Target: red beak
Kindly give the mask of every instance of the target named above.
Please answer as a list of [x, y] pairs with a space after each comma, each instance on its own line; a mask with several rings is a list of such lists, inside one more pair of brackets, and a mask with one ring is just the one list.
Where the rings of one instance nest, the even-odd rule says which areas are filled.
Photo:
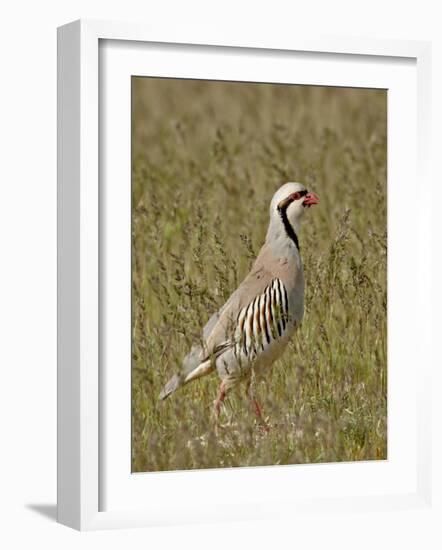
[[319, 198], [314, 192], [310, 192], [306, 194], [303, 202], [303, 206], [307, 206], [310, 207], [311, 205], [315, 205], [319, 204]]

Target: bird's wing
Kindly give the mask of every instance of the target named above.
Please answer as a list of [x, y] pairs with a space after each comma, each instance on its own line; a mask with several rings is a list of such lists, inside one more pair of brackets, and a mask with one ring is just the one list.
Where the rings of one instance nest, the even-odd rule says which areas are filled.
[[[247, 316], [250, 321], [252, 315], [251, 311], [246, 311], [247, 306], [255, 301], [254, 310], [255, 314], [259, 308], [263, 309], [264, 301], [268, 299], [268, 312], [270, 320], [262, 319], [263, 322], [274, 322], [272, 317], [280, 314], [279, 305], [284, 306], [288, 315], [288, 295], [298, 277], [298, 269], [295, 262], [285, 262], [281, 264], [275, 257], [272, 250], [265, 244], [259, 254], [250, 272], [237, 289], [217, 312], [213, 314], [203, 329], [202, 345], [194, 346], [183, 362], [183, 369], [185, 373], [190, 372], [210, 357], [215, 358], [235, 344], [235, 331], [243, 317]], [[279, 281], [275, 287], [271, 286], [275, 280]], [[277, 302], [280, 295], [281, 305]]]
[[274, 278], [274, 274], [259, 263], [255, 264], [251, 271], [238, 288], [231, 296], [224, 306], [211, 318], [204, 328], [203, 335], [204, 343], [207, 354], [217, 355], [219, 351], [223, 350], [235, 343], [233, 337], [240, 312], [264, 292], [271, 283]]
[[266, 286], [271, 282], [272, 276], [270, 272], [262, 267], [257, 259], [250, 273], [233, 293], [227, 301], [219, 310], [214, 313], [206, 324], [203, 329], [202, 339], [203, 345], [194, 345], [188, 354], [184, 359], [182, 365], [182, 373], [185, 375], [189, 373], [210, 356], [215, 357], [227, 348], [233, 343], [227, 334], [232, 333], [232, 324], [236, 319], [242, 307], [250, 302], [265, 289]]

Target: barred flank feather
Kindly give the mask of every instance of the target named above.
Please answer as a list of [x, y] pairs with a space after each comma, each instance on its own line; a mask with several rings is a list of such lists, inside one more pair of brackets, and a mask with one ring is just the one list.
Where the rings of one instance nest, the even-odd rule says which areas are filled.
[[260, 351], [264, 351], [270, 344], [283, 336], [287, 326], [289, 316], [287, 292], [281, 280], [276, 277], [265, 289], [263, 293], [257, 297], [245, 307], [240, 310], [237, 320], [237, 339], [238, 345], [236, 351], [237, 354], [242, 353], [248, 357], [253, 357], [258, 355]]

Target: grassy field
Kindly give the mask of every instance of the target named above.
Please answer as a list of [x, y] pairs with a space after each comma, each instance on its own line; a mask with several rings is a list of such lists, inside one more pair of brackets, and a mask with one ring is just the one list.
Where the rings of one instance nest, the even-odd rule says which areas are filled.
[[[134, 472], [185, 469], [382, 459], [387, 457], [387, 394], [386, 271], [387, 264], [386, 197], [386, 95], [385, 91], [134, 78], [132, 82], [132, 323], [132, 467]], [[230, 426], [216, 438], [212, 423], [212, 407], [219, 381], [216, 373], [190, 384], [162, 403], [157, 399], [162, 386], [175, 371], [213, 312], [221, 306], [247, 273], [267, 230], [269, 202], [275, 190], [286, 181], [301, 181], [320, 196], [321, 204], [306, 213], [300, 240], [306, 283], [306, 305], [303, 323], [284, 354], [256, 390], [272, 430], [265, 435], [258, 427], [242, 390], [229, 394], [221, 421]]]

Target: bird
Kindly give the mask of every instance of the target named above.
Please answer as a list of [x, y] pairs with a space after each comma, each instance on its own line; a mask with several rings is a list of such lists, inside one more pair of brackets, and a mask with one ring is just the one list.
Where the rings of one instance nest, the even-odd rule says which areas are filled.
[[201, 341], [193, 346], [181, 364], [181, 370], [166, 383], [159, 396], [162, 401], [183, 386], [216, 370], [221, 381], [214, 404], [215, 427], [220, 426], [219, 419], [222, 405], [229, 391], [242, 382], [246, 382], [246, 394], [260, 424], [268, 431], [268, 426], [263, 417], [262, 409], [255, 396], [254, 381], [258, 377], [264, 377], [275, 361], [280, 358], [289, 341], [300, 324], [303, 316], [305, 286], [299, 239], [301, 223], [305, 213], [311, 206], [319, 204], [319, 197], [299, 182], [288, 182], [281, 186], [272, 197], [270, 204], [270, 219], [265, 241], [256, 258], [249, 273], [223, 306], [213, 314], [203, 329]]

